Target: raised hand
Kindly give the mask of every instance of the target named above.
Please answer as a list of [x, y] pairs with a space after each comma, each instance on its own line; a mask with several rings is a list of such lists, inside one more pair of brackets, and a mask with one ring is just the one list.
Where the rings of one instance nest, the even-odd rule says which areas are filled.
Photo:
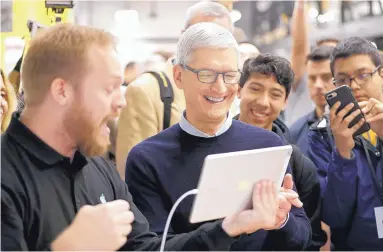
[[253, 204], [253, 209], [243, 211], [233, 216], [228, 217], [224, 220], [223, 225], [224, 230], [231, 236], [236, 236], [242, 234], [249, 234], [254, 232], [260, 229], [269, 229], [273, 228], [276, 224], [276, 219], [278, 208], [278, 190], [276, 185], [269, 181], [263, 180], [256, 183], [254, 189], [252, 198]]
[[353, 138], [353, 134], [362, 126], [365, 121], [362, 119], [356, 124], [353, 127], [349, 128], [350, 123], [362, 112], [359, 109], [353, 112], [345, 118], [344, 118], [351, 110], [354, 106], [354, 104], [350, 103], [343, 109], [337, 113], [337, 111], [341, 104], [342, 103], [338, 102], [330, 109], [330, 125], [334, 138], [337, 149], [340, 155], [344, 158], [351, 159], [351, 152], [355, 145], [355, 142]]

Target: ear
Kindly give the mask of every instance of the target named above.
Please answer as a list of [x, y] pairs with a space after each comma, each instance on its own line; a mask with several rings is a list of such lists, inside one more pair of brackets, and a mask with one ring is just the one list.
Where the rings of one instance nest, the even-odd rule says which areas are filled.
[[238, 84], [237, 98], [240, 99], [241, 99], [241, 94], [242, 86], [241, 88]]
[[70, 103], [74, 95], [74, 91], [73, 86], [64, 80], [60, 78], [55, 78], [51, 84], [50, 88], [50, 92], [54, 100], [60, 105], [64, 106]]
[[379, 71], [379, 75], [383, 78], [383, 66], [382, 66]]
[[288, 103], [288, 98], [287, 96], [284, 102], [284, 104], [282, 108], [282, 111], [284, 111]]
[[174, 65], [173, 70], [173, 77], [175, 84], [179, 89], [183, 90], [183, 83], [182, 79], [183, 70], [182, 66], [177, 64], [178, 65]]

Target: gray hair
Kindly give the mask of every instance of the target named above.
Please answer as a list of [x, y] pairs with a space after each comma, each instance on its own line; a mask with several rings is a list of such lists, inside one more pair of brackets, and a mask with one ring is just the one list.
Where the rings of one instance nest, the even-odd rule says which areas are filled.
[[176, 64], [183, 65], [187, 63], [188, 59], [193, 52], [197, 49], [202, 48], [235, 48], [237, 52], [238, 56], [238, 65], [239, 63], [239, 53], [238, 44], [236, 40], [230, 31], [223, 27], [217, 24], [209, 22], [201, 22], [203, 23], [198, 23], [191, 26], [182, 34], [179, 40], [177, 45], [176, 60]]
[[219, 3], [208, 1], [202, 1], [195, 4], [188, 8], [186, 12], [185, 29], [189, 28], [191, 26], [191, 22], [195, 17], [199, 15], [207, 17], [220, 18], [227, 18], [229, 22], [231, 25], [231, 31], [235, 30], [234, 29], [234, 25], [231, 19], [230, 14], [227, 8], [221, 4]]

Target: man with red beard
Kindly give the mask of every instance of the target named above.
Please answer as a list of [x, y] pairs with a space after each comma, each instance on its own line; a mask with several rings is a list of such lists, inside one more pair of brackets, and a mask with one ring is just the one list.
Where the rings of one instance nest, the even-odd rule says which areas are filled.
[[[383, 241], [377, 232], [383, 228], [378, 212], [382, 212], [383, 200], [383, 189], [382, 185], [383, 177], [382, 157], [383, 145], [380, 128], [377, 124], [373, 122], [379, 103], [383, 102], [383, 73], [382, 62], [377, 49], [370, 41], [356, 37], [352, 37], [339, 42], [331, 56], [331, 70], [336, 88], [345, 85], [350, 87], [355, 97], [361, 104], [363, 111], [357, 110], [349, 114], [354, 104], [347, 104], [345, 108], [337, 112], [341, 102], [336, 103], [330, 110], [329, 116], [325, 116], [322, 120], [312, 125], [309, 134], [309, 155], [318, 168], [318, 174], [321, 179], [321, 187], [323, 195], [322, 220], [330, 226], [332, 242], [337, 250], [381, 250], [383, 246]], [[362, 112], [366, 115], [367, 122], [371, 122], [371, 130], [362, 136], [353, 137], [354, 133], [364, 124], [364, 118], [351, 128], [349, 123]]]
[[314, 48], [306, 58], [306, 66], [308, 78], [308, 86], [311, 99], [315, 104], [315, 109], [311, 112], [297, 120], [290, 128], [292, 142], [298, 146], [302, 152], [306, 155], [308, 154], [308, 134], [310, 125], [322, 118], [327, 104], [325, 98], [324, 94], [329, 91], [335, 88], [332, 82], [332, 76], [330, 66], [330, 57], [333, 49], [335, 48], [323, 45]]
[[[109, 145], [109, 130], [106, 123], [115, 117], [126, 104], [120, 88], [122, 81], [122, 74], [116, 51], [116, 46], [113, 36], [99, 29], [69, 24], [61, 24], [44, 30], [33, 39], [24, 60], [23, 67], [21, 72], [25, 95], [25, 110], [21, 113], [14, 113], [10, 126], [1, 138], [1, 248], [5, 251], [23, 250], [36, 251], [76, 251], [148, 250], [153, 251], [159, 249], [161, 240], [157, 235], [149, 231], [149, 223], [135, 205], [127, 186], [120, 178], [116, 169], [103, 159], [94, 156], [103, 154]], [[262, 181], [255, 185], [253, 200], [253, 208], [214, 222], [203, 225], [191, 232], [168, 237], [165, 250], [227, 250], [239, 235], [252, 233], [260, 229], [273, 229], [279, 222], [280, 211], [279, 206], [291, 207], [287, 197], [296, 204], [301, 204], [296, 193], [288, 189], [294, 186], [289, 182], [283, 195], [278, 194], [276, 187], [270, 182]], [[292, 231], [296, 232], [292, 216], [286, 225]], [[286, 180], [291, 181], [291, 176]]]

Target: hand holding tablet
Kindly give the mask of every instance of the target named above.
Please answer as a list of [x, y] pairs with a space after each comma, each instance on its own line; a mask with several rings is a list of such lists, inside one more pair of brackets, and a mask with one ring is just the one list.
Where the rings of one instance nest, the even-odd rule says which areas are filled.
[[[286, 221], [292, 206], [301, 207], [303, 205], [299, 198], [298, 194], [293, 190], [293, 180], [290, 174], [285, 175], [292, 151], [292, 146], [281, 146], [277, 147], [231, 153], [211, 155], [206, 158], [198, 189], [198, 193], [193, 205], [193, 209], [190, 219], [191, 222], [199, 222], [221, 218], [225, 218], [222, 225], [223, 229], [231, 236], [235, 236], [246, 233], [252, 233], [260, 229], [264, 229], [271, 230], [280, 228]], [[283, 187], [280, 186], [283, 180]]]

